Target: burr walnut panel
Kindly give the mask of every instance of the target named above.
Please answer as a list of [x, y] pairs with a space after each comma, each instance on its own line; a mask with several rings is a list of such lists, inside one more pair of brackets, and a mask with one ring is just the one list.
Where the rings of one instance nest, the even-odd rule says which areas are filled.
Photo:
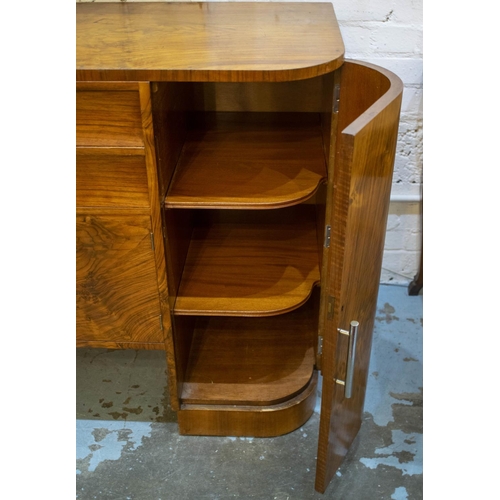
[[151, 245], [150, 216], [134, 215], [78, 215], [76, 223], [76, 257], [77, 339], [81, 341], [157, 343], [165, 341], [160, 322], [160, 307], [156, 277], [156, 270], [153, 252]]

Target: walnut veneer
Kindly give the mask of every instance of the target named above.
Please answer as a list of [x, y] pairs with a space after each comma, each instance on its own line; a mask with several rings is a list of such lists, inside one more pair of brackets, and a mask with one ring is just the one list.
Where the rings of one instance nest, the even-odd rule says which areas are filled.
[[[77, 345], [114, 348], [166, 349], [171, 407], [178, 412], [179, 433], [195, 435], [274, 436], [300, 428], [314, 410], [318, 372], [324, 379], [315, 489], [324, 492], [359, 429], [364, 400], [403, 84], [394, 74], [372, 65], [343, 60], [344, 48], [332, 6], [324, 3], [139, 3], [77, 3], [77, 121], [76, 125], [77, 257]], [[342, 334], [353, 320], [359, 322], [354, 358], [348, 352], [349, 338]], [[348, 372], [353, 375], [353, 387], [346, 388]]]

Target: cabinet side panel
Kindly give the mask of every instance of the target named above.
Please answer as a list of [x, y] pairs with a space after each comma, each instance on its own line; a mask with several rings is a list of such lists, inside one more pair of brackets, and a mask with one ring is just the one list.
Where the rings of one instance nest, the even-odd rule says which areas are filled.
[[159, 187], [156, 156], [154, 141], [153, 116], [152, 115], [150, 85], [146, 82], [139, 82], [139, 88], [141, 111], [141, 115], [145, 147], [145, 158], [147, 178], [151, 212], [151, 223], [153, 243], [153, 249], [156, 263], [158, 288], [163, 312], [165, 317], [165, 327], [170, 328], [168, 303], [167, 278], [164, 255], [164, 242], [162, 226], [161, 199]]
[[[324, 379], [316, 483], [316, 488], [323, 492], [345, 456], [360, 427], [363, 408], [379, 282], [397, 136], [402, 89], [401, 80], [391, 73], [371, 65], [347, 62], [342, 72], [339, 120], [342, 125], [352, 119], [339, 134], [337, 141], [337, 154], [333, 188], [333, 223], [330, 250], [330, 266], [329, 285], [334, 304], [332, 318], [327, 320], [325, 328], [323, 370]], [[335, 381], [340, 380], [347, 384], [348, 337], [338, 334], [338, 329], [349, 331], [350, 321], [359, 321], [359, 327], [355, 348], [356, 356], [353, 365], [354, 374], [351, 398], [346, 398], [346, 388]], [[356, 101], [356, 95], [360, 95], [361, 104]]]
[[175, 388], [177, 401], [180, 401], [183, 389], [183, 385], [186, 379], [186, 375], [192, 344], [195, 326], [195, 316], [172, 316], [173, 330], [173, 344], [175, 347], [174, 361], [175, 359], [175, 374], [171, 375], [175, 377]]
[[172, 211], [163, 209], [164, 200], [182, 150], [187, 132], [187, 116], [192, 86], [186, 83], [158, 82], [151, 85], [152, 110], [158, 179], [159, 204], [161, 208], [164, 271], [167, 276], [168, 313], [171, 326], [167, 333], [166, 344], [171, 407], [175, 410], [179, 410], [179, 400], [190, 348], [193, 326], [185, 324], [190, 320], [175, 320], [172, 314], [185, 261], [190, 242], [193, 223], [191, 210]]
[[187, 109], [190, 98], [190, 84], [167, 82], [152, 83], [152, 106], [156, 152], [157, 158], [160, 200], [163, 202], [183, 146], [187, 131]]
[[141, 112], [141, 117], [144, 137], [146, 166], [151, 212], [151, 220], [153, 248], [156, 265], [156, 274], [161, 310], [162, 331], [164, 332], [165, 347], [167, 356], [167, 365], [171, 405], [174, 410], [178, 409], [175, 360], [173, 338], [170, 314], [168, 287], [168, 279], [165, 261], [165, 254], [161, 204], [163, 199], [161, 194], [157, 164], [157, 153], [155, 149], [155, 135], [151, 95], [151, 85], [147, 82], [139, 82], [139, 89]]

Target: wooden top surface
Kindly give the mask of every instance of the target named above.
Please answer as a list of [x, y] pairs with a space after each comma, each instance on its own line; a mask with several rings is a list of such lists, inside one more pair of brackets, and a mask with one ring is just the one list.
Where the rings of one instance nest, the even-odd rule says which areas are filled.
[[80, 3], [76, 4], [77, 80], [84, 81], [122, 80], [149, 81], [281, 81], [305, 79], [333, 71], [343, 64], [344, 46], [332, 5], [328, 3], [224, 3]]

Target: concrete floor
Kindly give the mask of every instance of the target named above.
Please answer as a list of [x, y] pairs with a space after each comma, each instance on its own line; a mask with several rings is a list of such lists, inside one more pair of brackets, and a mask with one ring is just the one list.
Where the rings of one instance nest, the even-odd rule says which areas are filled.
[[314, 492], [315, 465], [319, 420], [316, 412], [303, 427], [287, 435], [275, 438], [195, 437], [180, 436], [177, 431], [176, 416], [169, 407], [165, 372], [166, 366], [164, 353], [155, 351], [114, 351], [91, 349], [77, 349], [77, 474], [76, 479], [77, 499], [159, 500], [238, 499], [304, 500], [315, 499], [366, 500], [389, 499], [398, 500], [422, 498], [422, 296], [408, 297], [406, 287], [382, 285], [380, 289], [364, 417], [361, 429], [346, 459], [324, 495]]

